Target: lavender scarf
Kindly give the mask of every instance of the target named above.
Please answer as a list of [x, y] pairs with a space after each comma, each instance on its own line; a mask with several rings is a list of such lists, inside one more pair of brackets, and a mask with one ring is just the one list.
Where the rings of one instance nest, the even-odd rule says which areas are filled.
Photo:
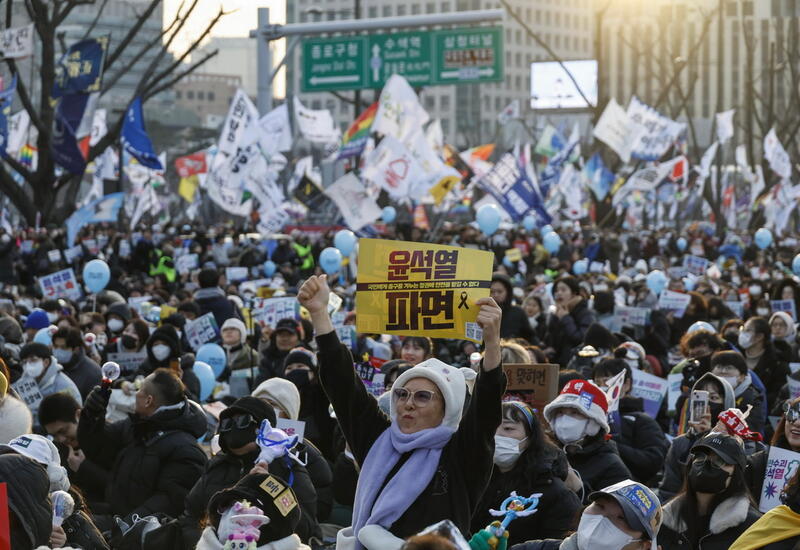
[[[363, 548], [357, 539], [359, 530], [364, 526], [377, 524], [387, 529], [398, 519], [419, 496], [430, 482], [438, 466], [443, 447], [449, 442], [456, 430], [442, 425], [410, 434], [403, 434], [395, 422], [390, 425], [378, 438], [369, 451], [360, 472], [355, 498], [353, 517], [353, 532], [356, 538], [356, 548]], [[399, 460], [401, 455], [413, 451], [409, 458], [386, 484], [381, 492], [380, 489], [389, 473]]]

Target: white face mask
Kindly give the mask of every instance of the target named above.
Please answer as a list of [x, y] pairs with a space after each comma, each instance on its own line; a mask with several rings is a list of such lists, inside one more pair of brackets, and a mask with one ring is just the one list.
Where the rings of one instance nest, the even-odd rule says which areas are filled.
[[753, 337], [751, 333], [743, 331], [739, 333], [738, 339], [738, 343], [741, 348], [745, 350], [753, 346]]
[[738, 378], [737, 376], [728, 376], [724, 377], [719, 377], [726, 381], [730, 384], [731, 388], [736, 389], [739, 383]]
[[56, 358], [59, 363], [63, 365], [70, 362], [72, 358], [73, 354], [72, 350], [66, 349], [62, 349], [58, 348], [53, 350], [53, 354]]
[[553, 422], [553, 429], [560, 442], [565, 445], [577, 442], [585, 436], [588, 422], [588, 418], [577, 418], [563, 414], [555, 418]]
[[108, 321], [107, 325], [110, 331], [115, 332], [115, 333], [120, 331], [123, 329], [124, 325], [123, 321], [119, 319], [112, 319]]
[[531, 316], [533, 317], [528, 317], [529, 326], [533, 329], [537, 329], [536, 328], [538, 324], [537, 317], [535, 316]]
[[609, 519], [605, 516], [601, 515], [591, 514], [584, 513], [580, 520], [577, 532], [577, 545], [579, 550], [618, 550], [633, 542], [639, 541], [641, 539], [634, 539], [620, 529]]
[[51, 324], [54, 324], [58, 319], [58, 314], [54, 313], [47, 312], [46, 314], [48, 319]]
[[761, 287], [759, 286], [753, 285], [748, 288], [748, 291], [751, 296], [756, 296], [756, 297], [761, 295]]
[[757, 307], [756, 312], [758, 316], [765, 317], [769, 316], [770, 310], [767, 308], [758, 308]]
[[168, 357], [169, 357], [171, 349], [169, 346], [163, 344], [159, 344], [152, 347], [152, 351], [154, 356], [158, 361], [162, 361]]
[[37, 359], [39, 360], [24, 362], [23, 365], [23, 369], [26, 374], [34, 378], [39, 377], [42, 373], [44, 369], [44, 364], [42, 359]]
[[511, 468], [517, 461], [522, 452], [519, 445], [526, 439], [520, 440], [505, 436], [495, 435], [495, 441], [494, 464], [503, 468]]

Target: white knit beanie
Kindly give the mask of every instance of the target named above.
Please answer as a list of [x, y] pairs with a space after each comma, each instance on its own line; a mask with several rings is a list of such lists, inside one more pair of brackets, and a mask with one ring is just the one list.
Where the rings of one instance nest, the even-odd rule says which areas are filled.
[[247, 334], [247, 330], [245, 324], [240, 320], [236, 318], [228, 318], [223, 324], [220, 330], [220, 332], [224, 331], [227, 328], [233, 328], [238, 330], [240, 334], [240, 344], [244, 344], [246, 340]]
[[267, 399], [276, 403], [286, 412], [291, 420], [298, 420], [301, 401], [300, 395], [296, 385], [288, 380], [276, 377], [267, 380], [261, 383], [251, 394], [254, 397], [261, 399]]
[[[441, 425], [454, 429], [458, 428], [464, 407], [466, 392], [466, 379], [464, 371], [468, 371], [472, 369], [459, 369], [446, 364], [438, 359], [431, 358], [401, 374], [395, 382], [392, 388], [403, 388], [408, 381], [415, 378], [425, 378], [434, 383], [442, 394], [445, 404], [445, 414]], [[390, 415], [392, 422], [396, 421], [396, 412], [394, 400], [390, 401]]]

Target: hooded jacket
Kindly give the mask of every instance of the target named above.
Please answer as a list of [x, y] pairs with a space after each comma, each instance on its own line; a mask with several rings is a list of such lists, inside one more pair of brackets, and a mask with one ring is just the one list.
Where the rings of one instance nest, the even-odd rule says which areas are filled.
[[[182, 350], [180, 342], [176, 329], [170, 325], [163, 325], [155, 330], [148, 339], [145, 346], [147, 354], [147, 358], [140, 366], [137, 374], [144, 376], [148, 375], [158, 368], [166, 368], [170, 367], [171, 362], [180, 360]], [[158, 360], [154, 355], [152, 350], [154, 342], [161, 340], [170, 347], [170, 354], [165, 360]]]
[[44, 467], [27, 457], [14, 453], [0, 455], [0, 482], [7, 483], [9, 513], [16, 515], [17, 522], [12, 521], [11, 538], [11, 547], [15, 550], [28, 550], [42, 545], [49, 546], [49, 540], [52, 529], [52, 510], [49, 495], [50, 484]]
[[38, 410], [43, 398], [52, 394], [62, 392], [69, 393], [78, 403], [82, 405], [82, 397], [75, 383], [63, 372], [63, 368], [57, 361], [55, 357], [51, 355], [49, 364], [42, 377], [38, 382], [33, 378], [25, 374], [12, 384], [13, 388], [31, 411], [35, 427], [38, 426]]
[[501, 338], [508, 339], [520, 337], [530, 341], [535, 337], [534, 332], [529, 323], [525, 312], [520, 307], [512, 305], [513, 297], [513, 286], [509, 277], [500, 273], [495, 273], [492, 278], [492, 282], [500, 282], [505, 287], [506, 293], [506, 300], [502, 303], [498, 304], [503, 311], [500, 332]]
[[[742, 495], [725, 499], [715, 507], [710, 517], [707, 531], [700, 535], [696, 550], [728, 550], [736, 539], [758, 520], [761, 514], [751, 505], [747, 495]], [[679, 516], [680, 503], [686, 496], [679, 496], [665, 505], [663, 509], [663, 521], [658, 536], [658, 543], [662, 550], [681, 550], [687, 548], [692, 548], [692, 542], [687, 539], [685, 534], [687, 527], [683, 519]]]
[[196, 404], [185, 399], [178, 408], [161, 409], [145, 419], [132, 414], [128, 419], [111, 424], [106, 423], [104, 417], [94, 417], [85, 407], [82, 411], [78, 427], [78, 441], [86, 456], [110, 471], [109, 484], [106, 489], [106, 499], [113, 514], [127, 517], [135, 513], [142, 517], [160, 512], [176, 518], [184, 507], [184, 499], [201, 474], [206, 463], [206, 456], [196, 440], [206, 432], [207, 422], [204, 411]]
[[567, 445], [565, 449], [570, 466], [578, 473], [583, 483], [584, 492], [583, 499], [586, 503], [589, 493], [596, 491], [632, 477], [620, 456], [615, 443], [610, 440], [605, 440], [605, 433], [601, 430], [598, 435], [585, 439], [582, 445], [576, 444]]

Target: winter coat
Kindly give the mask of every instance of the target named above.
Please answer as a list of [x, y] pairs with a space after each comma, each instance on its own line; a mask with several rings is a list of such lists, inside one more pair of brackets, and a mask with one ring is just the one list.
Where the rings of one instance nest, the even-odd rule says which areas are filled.
[[[259, 544], [255, 550], [311, 550], [309, 546], [303, 544], [297, 535], [294, 534], [286, 538], [264, 544]], [[191, 548], [198, 550], [222, 550], [224, 545], [219, 542], [218, 536], [216, 531], [213, 527], [209, 526], [202, 531], [202, 535], [196, 546]]]
[[583, 499], [586, 503], [589, 493], [604, 488], [624, 480], [631, 478], [631, 473], [622, 461], [615, 443], [610, 440], [606, 440], [602, 431], [598, 435], [584, 440], [584, 445], [573, 444], [567, 445], [565, 449], [570, 466], [578, 473], [583, 483], [584, 492]]
[[11, 521], [12, 526], [10, 530], [11, 546], [14, 550], [26, 550], [43, 545], [47, 546], [52, 529], [52, 511], [49, 495], [49, 480], [45, 468], [31, 459], [15, 453], [0, 455], [0, 483], [7, 483], [8, 510], [18, 521]]
[[17, 283], [17, 278], [14, 260], [17, 252], [16, 243], [13, 239], [9, 238], [7, 242], [4, 242], [5, 236], [0, 241], [0, 283], [12, 285]]
[[496, 274], [492, 278], [492, 282], [500, 282], [504, 287], [506, 291], [506, 300], [502, 303], [498, 304], [502, 310], [502, 315], [500, 333], [502, 339], [523, 338], [528, 341], [532, 342], [534, 337], [534, 333], [528, 321], [527, 316], [522, 308], [513, 305], [513, 287], [510, 279], [506, 275]]
[[225, 294], [220, 288], [216, 287], [208, 288], [198, 289], [194, 294], [194, 299], [200, 307], [201, 315], [212, 313], [216, 321], [218, 327], [222, 327], [225, 321], [230, 318], [244, 319], [239, 309]]
[[767, 412], [766, 396], [752, 383], [752, 377], [749, 372], [743, 381], [734, 389], [735, 401], [736, 407], [742, 411], [746, 411], [749, 405], [754, 406], [750, 414], [747, 419], [747, 423], [750, 430], [764, 434]]
[[[102, 535], [89, 516], [85, 508], [81, 507], [81, 509], [75, 511], [69, 517], [65, 518], [62, 527], [67, 537], [66, 545], [84, 550], [108, 550], [109, 547]], [[79, 506], [76, 498], [76, 508]]]
[[132, 415], [127, 419], [107, 425], [102, 415], [99, 419], [83, 408], [78, 427], [78, 441], [86, 456], [111, 471], [105, 498], [113, 514], [126, 517], [135, 513], [142, 517], [159, 512], [175, 518], [183, 511], [185, 498], [191, 488], [201, 475], [206, 462], [206, 456], [196, 440], [207, 431], [207, 422], [204, 411], [195, 403], [186, 400], [177, 408], [159, 410], [150, 417], [142, 418]]
[[[450, 519], [462, 533], [469, 533], [472, 514], [489, 481], [493, 462], [495, 432], [501, 421], [500, 399], [505, 390], [505, 375], [500, 367], [489, 371], [482, 371], [477, 377], [470, 402], [457, 430], [442, 450], [438, 466], [429, 484], [420, 495], [391, 526], [390, 534], [377, 525], [365, 526], [359, 534], [361, 541], [364, 529], [375, 528], [382, 531], [391, 538], [406, 538], [441, 520]], [[335, 332], [317, 336], [320, 366], [320, 379], [336, 413], [338, 421], [357, 463], [363, 464], [371, 447], [382, 433], [390, 427], [390, 421], [380, 409], [377, 402], [367, 391], [356, 375], [351, 354], [346, 346], [340, 343]], [[386, 478], [393, 476], [411, 453], [403, 456]], [[389, 547], [378, 542], [378, 546], [365, 545], [370, 550]], [[342, 550], [350, 547], [342, 544]], [[346, 539], [352, 545], [352, 539]]]
[[551, 315], [548, 327], [547, 345], [556, 350], [555, 362], [561, 365], [567, 365], [573, 354], [573, 349], [582, 343], [587, 329], [595, 320], [595, 315], [585, 300], [581, 300], [568, 314], [561, 318], [555, 315]]
[[620, 433], [615, 435], [613, 439], [617, 445], [618, 451], [622, 460], [633, 475], [634, 480], [647, 484], [651, 482], [661, 469], [669, 447], [669, 443], [657, 422], [643, 411], [643, 402], [641, 398], [625, 397], [620, 400], [619, 407], [621, 422]]
[[787, 363], [779, 359], [774, 348], [768, 344], [755, 367], [753, 370], [758, 376], [763, 383], [766, 389], [766, 393], [767, 403], [775, 403], [781, 388], [786, 382], [786, 376], [790, 374]]
[[258, 369], [259, 359], [258, 352], [254, 350], [247, 344], [242, 344], [226, 349], [227, 360], [226, 364], [228, 371], [233, 371], [244, 370], [250, 377], [250, 368], [253, 367], [254, 371]]
[[64, 392], [70, 394], [78, 403], [82, 405], [82, 397], [76, 385], [63, 371], [63, 367], [57, 363], [55, 357], [51, 356], [49, 365], [38, 382], [33, 378], [25, 374], [11, 385], [30, 410], [33, 418], [34, 426], [38, 426], [38, 410], [43, 398], [54, 393]]
[[692, 548], [692, 542], [687, 539], [685, 535], [687, 527], [684, 519], [679, 516], [679, 505], [684, 496], [677, 497], [665, 505], [663, 509], [663, 522], [657, 538], [659, 544], [663, 550], [680, 550], [691, 548], [698, 550], [728, 550], [733, 542], [754, 523], [760, 518], [760, 513], [752, 506], [747, 496], [730, 497], [718, 504], [711, 513], [706, 532], [702, 533], [696, 546]]
[[330, 515], [333, 505], [333, 475], [331, 466], [319, 449], [315, 447], [311, 441], [305, 441], [297, 445], [296, 450], [300, 460], [304, 462], [317, 496], [317, 512], [316, 516], [319, 522], [325, 521]]
[[313, 381], [299, 389], [301, 400], [301, 405], [298, 419], [306, 423], [305, 427], [304, 438], [310, 440], [328, 460], [332, 460], [336, 457], [333, 448], [333, 442], [337, 424], [336, 420], [330, 416], [329, 409], [330, 403], [326, 394], [318, 381]]
[[98, 512], [97, 504], [105, 505], [105, 489], [109, 479], [109, 472], [105, 469], [96, 464], [93, 460], [86, 458], [81, 463], [77, 471], [73, 471], [70, 467], [65, 456], [62, 460], [62, 464], [67, 470], [71, 485], [78, 487], [85, 498], [88, 502], [93, 512]]
[[284, 370], [284, 361], [290, 350], [284, 351], [279, 350], [275, 344], [275, 335], [273, 334], [268, 345], [261, 349], [261, 357], [258, 366], [258, 372], [254, 387], [268, 379], [276, 377], [282, 377]]
[[566, 486], [564, 481], [568, 472], [568, 465], [565, 455], [560, 451], [541, 458], [539, 463], [532, 464], [528, 456], [529, 448], [520, 457], [515, 465], [510, 471], [503, 473], [495, 466], [488, 486], [477, 508], [472, 520], [472, 533], [482, 529], [498, 519], [488, 513], [491, 508], [497, 510], [503, 501], [514, 490], [520, 495], [528, 496], [537, 493], [542, 493], [537, 512], [533, 515], [515, 520], [513, 528], [509, 530], [509, 545], [537, 538], [561, 538], [576, 528], [578, 512], [581, 508], [581, 502], [577, 495]]
[[538, 540], [534, 540], [520, 544], [511, 547], [510, 550], [578, 550], [576, 534], [571, 536], [563, 540], [554, 539]]
[[[208, 504], [212, 496], [219, 491], [233, 486], [248, 473], [253, 466], [259, 452], [238, 456], [222, 452], [211, 458], [202, 474], [186, 496], [184, 503], [184, 512], [180, 519], [185, 548], [194, 548], [201, 534], [200, 522], [206, 515]], [[313, 536], [322, 537], [316, 518], [317, 497], [310, 477], [305, 467], [293, 461], [292, 468], [294, 479], [292, 487], [300, 505], [302, 514], [301, 519], [295, 531], [304, 541]], [[286, 480], [291, 477], [286, 464], [279, 459], [269, 464], [269, 471]]]
[[74, 382], [80, 393], [82, 399], [85, 399], [94, 387], [100, 384], [102, 377], [102, 373], [99, 365], [85, 354], [81, 349], [72, 359], [69, 363], [62, 365], [64, 373]]

